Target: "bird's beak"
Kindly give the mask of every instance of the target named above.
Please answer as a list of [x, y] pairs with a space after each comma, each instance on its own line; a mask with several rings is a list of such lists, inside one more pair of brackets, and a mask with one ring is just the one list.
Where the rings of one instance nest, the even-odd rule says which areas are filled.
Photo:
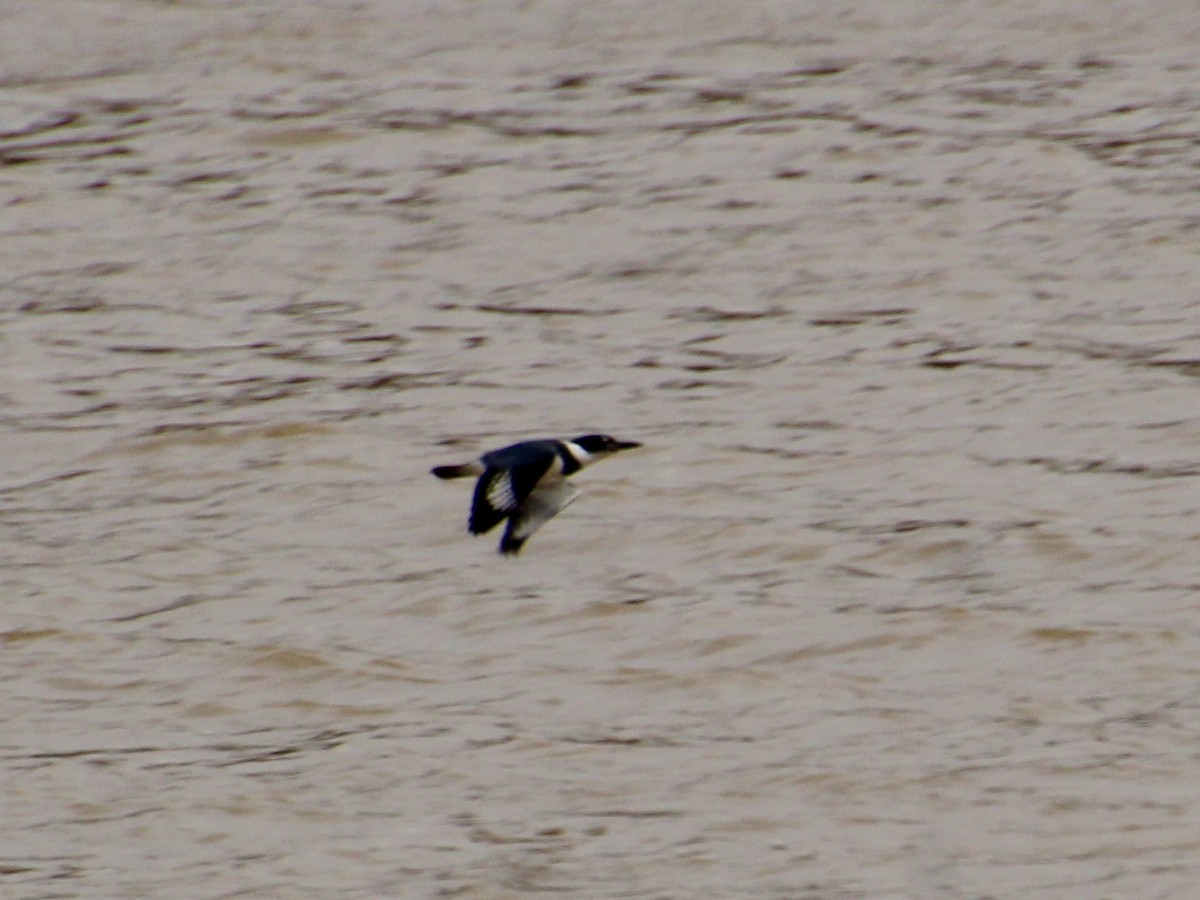
[[616, 441], [612, 446], [611, 450], [615, 451], [638, 448], [642, 446], [642, 443], [631, 441]]

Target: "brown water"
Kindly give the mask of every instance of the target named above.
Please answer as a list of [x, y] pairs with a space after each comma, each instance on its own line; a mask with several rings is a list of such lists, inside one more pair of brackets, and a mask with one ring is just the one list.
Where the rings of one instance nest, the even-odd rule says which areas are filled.
[[[0, 337], [4, 446], [0, 895], [5, 897], [1194, 898], [1200, 879], [1200, 620], [1197, 613], [1200, 327], [1200, 18], [1183, 2], [928, 3], [196, 2], [9, 0], [0, 21]], [[510, 562], [464, 532], [469, 485], [438, 483], [427, 470], [518, 438], [606, 430], [648, 445], [579, 476], [585, 495]]]

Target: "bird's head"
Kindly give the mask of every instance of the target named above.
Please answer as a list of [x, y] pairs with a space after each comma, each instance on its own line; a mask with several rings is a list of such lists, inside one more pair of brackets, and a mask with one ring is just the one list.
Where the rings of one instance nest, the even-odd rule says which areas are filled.
[[588, 434], [571, 439], [571, 443], [583, 450], [593, 460], [623, 450], [636, 448], [642, 446], [639, 442], [627, 441], [622, 441], [608, 435], [600, 434]]

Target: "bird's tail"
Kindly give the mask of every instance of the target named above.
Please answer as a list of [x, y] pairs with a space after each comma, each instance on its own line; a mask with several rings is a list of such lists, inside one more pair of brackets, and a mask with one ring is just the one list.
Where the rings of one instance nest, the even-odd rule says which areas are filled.
[[450, 465], [436, 466], [431, 470], [434, 475], [441, 479], [445, 480], [478, 476], [482, 471], [482, 467], [477, 463], [469, 463], [461, 465]]

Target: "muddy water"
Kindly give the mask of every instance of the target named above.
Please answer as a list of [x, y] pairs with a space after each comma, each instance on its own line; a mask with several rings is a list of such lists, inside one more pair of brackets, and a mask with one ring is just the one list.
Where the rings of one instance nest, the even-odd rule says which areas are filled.
[[[7, 897], [1193, 897], [1200, 873], [1197, 503], [1200, 336], [1198, 21], [1189, 3], [648, 3], [28, 2], [8, 3], [0, 29], [0, 259], [3, 574], [0, 895]], [[427, 469], [519, 437], [597, 429], [648, 445], [579, 476], [585, 495], [510, 562], [464, 532], [469, 486], [436, 482]]]

